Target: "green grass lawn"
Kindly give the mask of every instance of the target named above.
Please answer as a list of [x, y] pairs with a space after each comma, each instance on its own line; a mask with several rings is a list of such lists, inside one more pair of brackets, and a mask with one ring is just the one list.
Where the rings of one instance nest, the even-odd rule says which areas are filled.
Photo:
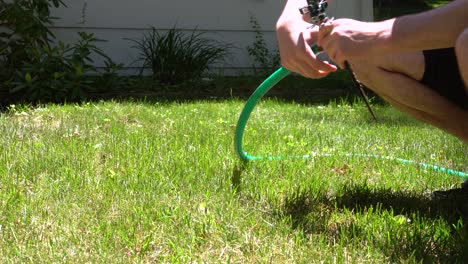
[[[13, 107], [0, 118], [0, 263], [50, 263], [195, 262], [247, 263], [374, 262], [462, 262], [468, 259], [468, 236], [466, 211], [462, 203], [429, 200], [430, 194], [434, 190], [458, 187], [462, 179], [413, 166], [405, 166], [392, 161], [366, 158], [335, 156], [304, 160], [262, 161], [241, 165], [233, 150], [233, 138], [236, 122], [244, 102], [235, 100], [217, 102], [201, 101], [181, 103], [121, 102], [103, 102], [60, 106], [50, 105], [34, 108]], [[245, 136], [245, 149], [252, 154], [369, 153], [393, 156], [436, 164], [467, 171], [467, 146], [455, 138], [410, 118], [387, 106], [377, 105], [375, 109], [380, 121], [373, 122], [362, 103], [352, 106], [345, 104], [310, 105], [268, 100], [261, 103], [251, 117]]]
[[449, 0], [437, 0], [415, 1], [393, 1], [385, 0], [387, 1], [378, 0], [374, 0], [374, 6], [375, 20], [378, 21], [399, 16], [416, 13], [429, 10], [433, 8], [437, 8], [450, 2]]

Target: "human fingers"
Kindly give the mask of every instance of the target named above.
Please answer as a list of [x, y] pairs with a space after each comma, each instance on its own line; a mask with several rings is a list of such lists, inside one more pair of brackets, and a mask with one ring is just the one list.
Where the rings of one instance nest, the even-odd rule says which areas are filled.
[[322, 70], [318, 69], [318, 62], [320, 63], [327, 64], [327, 62], [323, 62], [318, 60], [319, 59], [316, 59], [312, 60], [306, 60], [302, 61], [299, 65], [296, 66], [301, 70], [299, 70], [301, 75], [305, 77], [314, 79], [321, 78], [325, 76], [326, 76], [332, 72], [336, 71], [336, 67], [333, 65], [331, 65], [331, 70]]
[[306, 63], [299, 63], [295, 66], [296, 70], [293, 72], [295, 72], [306, 78], [315, 79], [321, 78], [326, 76], [330, 73], [329, 72], [325, 72], [313, 69]]
[[335, 41], [334, 43], [330, 37], [325, 37], [325, 38], [321, 40], [320, 45], [319, 43], [321, 49], [325, 51], [330, 58], [335, 62], [336, 57], [335, 56], [336, 52]]
[[346, 68], [345, 67], [345, 61], [346, 61], [342, 55], [341, 55], [339, 51], [335, 52], [334, 52], [330, 54], [329, 55], [330, 59], [332, 59], [332, 61], [342, 69]]
[[[326, 76], [330, 73], [336, 71], [336, 67], [333, 65], [331, 65], [331, 70], [319, 70], [316, 63], [317, 59], [301, 59], [303, 60], [298, 60], [294, 62], [294, 64], [290, 66], [296, 70], [293, 71], [307, 78], [318, 79], [316, 78], [321, 78]], [[328, 62], [323, 62], [319, 62], [322, 63], [326, 64]]]
[[323, 38], [321, 46], [323, 49], [328, 55], [331, 60], [342, 69], [344, 68], [344, 61], [346, 60], [341, 49], [338, 41], [336, 40], [331, 40], [333, 39], [328, 37], [324, 39]]
[[346, 60], [338, 60], [337, 66], [338, 64], [341, 69], [345, 69], [346, 67]]
[[307, 64], [309, 68], [314, 69], [321, 72], [335, 72], [337, 69], [337, 67], [327, 61], [323, 61], [317, 57], [317, 55], [311, 50], [313, 49], [309, 49], [308, 54], [308, 58], [306, 64]]
[[[310, 78], [320, 78], [327, 75], [331, 72], [336, 71], [336, 67], [335, 66], [321, 61], [317, 59], [309, 44], [308, 45], [308, 40], [311, 41], [313, 37], [310, 36], [311, 32], [306, 30], [299, 33], [296, 38], [296, 45], [291, 47], [284, 47], [281, 51], [281, 62], [282, 66], [305, 77]], [[318, 32], [315, 30], [315, 34]]]
[[332, 72], [337, 70], [336, 66], [326, 62], [324, 62], [318, 59], [311, 48], [310, 49], [310, 44], [313, 44], [317, 38], [318, 34], [318, 31], [306, 31], [305, 33], [304, 31], [305, 48], [305, 54], [308, 58], [307, 59], [309, 63], [310, 66], [318, 70], [326, 72]]
[[298, 70], [297, 73], [307, 78], [316, 79], [324, 77], [330, 74], [332, 72], [330, 71], [324, 71], [318, 70], [308, 62], [307, 61], [303, 61], [302, 63], [297, 65]]
[[344, 57], [343, 48], [342, 42], [337, 39], [335, 39], [331, 37], [325, 37], [321, 42], [321, 48], [325, 51], [335, 64], [339, 66], [341, 68], [343, 68], [345, 59]]
[[329, 23], [325, 23], [327, 24], [322, 25], [319, 30], [318, 33], [317, 39], [317, 43], [319, 46], [323, 46], [322, 42], [323, 42], [324, 38], [325, 39], [330, 35], [334, 28], [333, 24]]
[[346, 60], [342, 57], [344, 56], [336, 55], [335, 56], [335, 62], [341, 69], [345, 69]]
[[331, 72], [336, 71], [336, 67], [333, 65], [322, 61], [317, 58], [309, 44], [310, 38], [308, 42], [308, 40], [309, 34], [305, 34], [308, 32], [303, 32], [302, 36], [303, 36], [301, 45], [299, 46], [302, 51], [301, 50], [302, 55], [303, 65], [310, 69], [309, 71]]
[[311, 45], [317, 43], [318, 37], [319, 32], [318, 27], [313, 27], [315, 28], [309, 28], [303, 31], [304, 40], [305, 40], [307, 44]]
[[305, 77], [314, 79], [321, 78], [327, 75], [335, 69], [323, 71], [317, 69], [317, 67], [313, 62], [317, 60], [313, 54], [310, 56], [304, 53], [299, 56], [294, 60], [285, 60], [281, 62], [283, 67], [294, 72], [299, 74]]

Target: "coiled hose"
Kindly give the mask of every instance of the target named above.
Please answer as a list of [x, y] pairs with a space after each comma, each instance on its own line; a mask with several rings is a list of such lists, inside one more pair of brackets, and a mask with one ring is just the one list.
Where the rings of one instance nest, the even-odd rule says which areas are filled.
[[[246, 125], [253, 110], [262, 97], [279, 82], [292, 73], [286, 68], [281, 67], [271, 75], [255, 90], [246, 103], [241, 113], [237, 124], [234, 141], [235, 150], [239, 158], [243, 161], [268, 160], [278, 160], [300, 158], [306, 159], [318, 156], [333, 156], [330, 154], [299, 155], [281, 156], [255, 156], [249, 154], [243, 150], [243, 137]], [[412, 164], [421, 166], [422, 168], [429, 169], [447, 174], [461, 177], [468, 180], [468, 174], [463, 172], [427, 164], [399, 158], [369, 154], [341, 154], [347, 157], [353, 156], [368, 157], [381, 159], [394, 160], [404, 164], [410, 165]]]

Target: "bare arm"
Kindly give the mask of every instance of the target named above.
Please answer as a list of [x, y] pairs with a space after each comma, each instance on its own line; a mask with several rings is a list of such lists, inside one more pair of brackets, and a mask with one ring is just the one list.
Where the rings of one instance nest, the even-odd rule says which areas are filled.
[[454, 47], [457, 38], [460, 34], [468, 25], [468, 0], [457, 0], [439, 8], [418, 14], [403, 16], [399, 18], [388, 21], [383, 23], [392, 23], [393, 25], [390, 29], [389, 41], [384, 45], [386, 50], [391, 51], [409, 51], [430, 49]]
[[323, 47], [333, 60], [342, 67], [345, 60], [355, 60], [368, 56], [386, 54], [392, 52], [399, 52], [441, 48], [454, 46], [457, 37], [468, 25], [468, 0], [457, 0], [442, 7], [429, 11], [417, 14], [404, 16], [380, 22], [369, 23], [348, 19], [338, 19], [321, 27], [318, 39], [318, 44]]

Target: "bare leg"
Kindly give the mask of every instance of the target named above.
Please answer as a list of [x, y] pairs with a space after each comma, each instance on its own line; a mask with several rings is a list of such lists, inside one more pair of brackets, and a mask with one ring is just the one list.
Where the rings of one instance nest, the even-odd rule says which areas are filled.
[[411, 53], [393, 54], [363, 61], [352, 61], [351, 65], [357, 76], [360, 81], [390, 103], [402, 111], [433, 125], [454, 135], [468, 143], [468, 113], [459, 107], [424, 85], [418, 81], [422, 79], [424, 72], [424, 57], [421, 52]]
[[[468, 94], [468, 29], [467, 27], [458, 38], [457, 40], [455, 49], [459, 67], [461, 75], [464, 80], [465, 84], [465, 89]], [[462, 189], [468, 190], [468, 178], [462, 185]]]
[[455, 49], [460, 70], [462, 77], [464, 80], [465, 84], [465, 88], [468, 94], [468, 29], [467, 27], [460, 35], [457, 40]]

